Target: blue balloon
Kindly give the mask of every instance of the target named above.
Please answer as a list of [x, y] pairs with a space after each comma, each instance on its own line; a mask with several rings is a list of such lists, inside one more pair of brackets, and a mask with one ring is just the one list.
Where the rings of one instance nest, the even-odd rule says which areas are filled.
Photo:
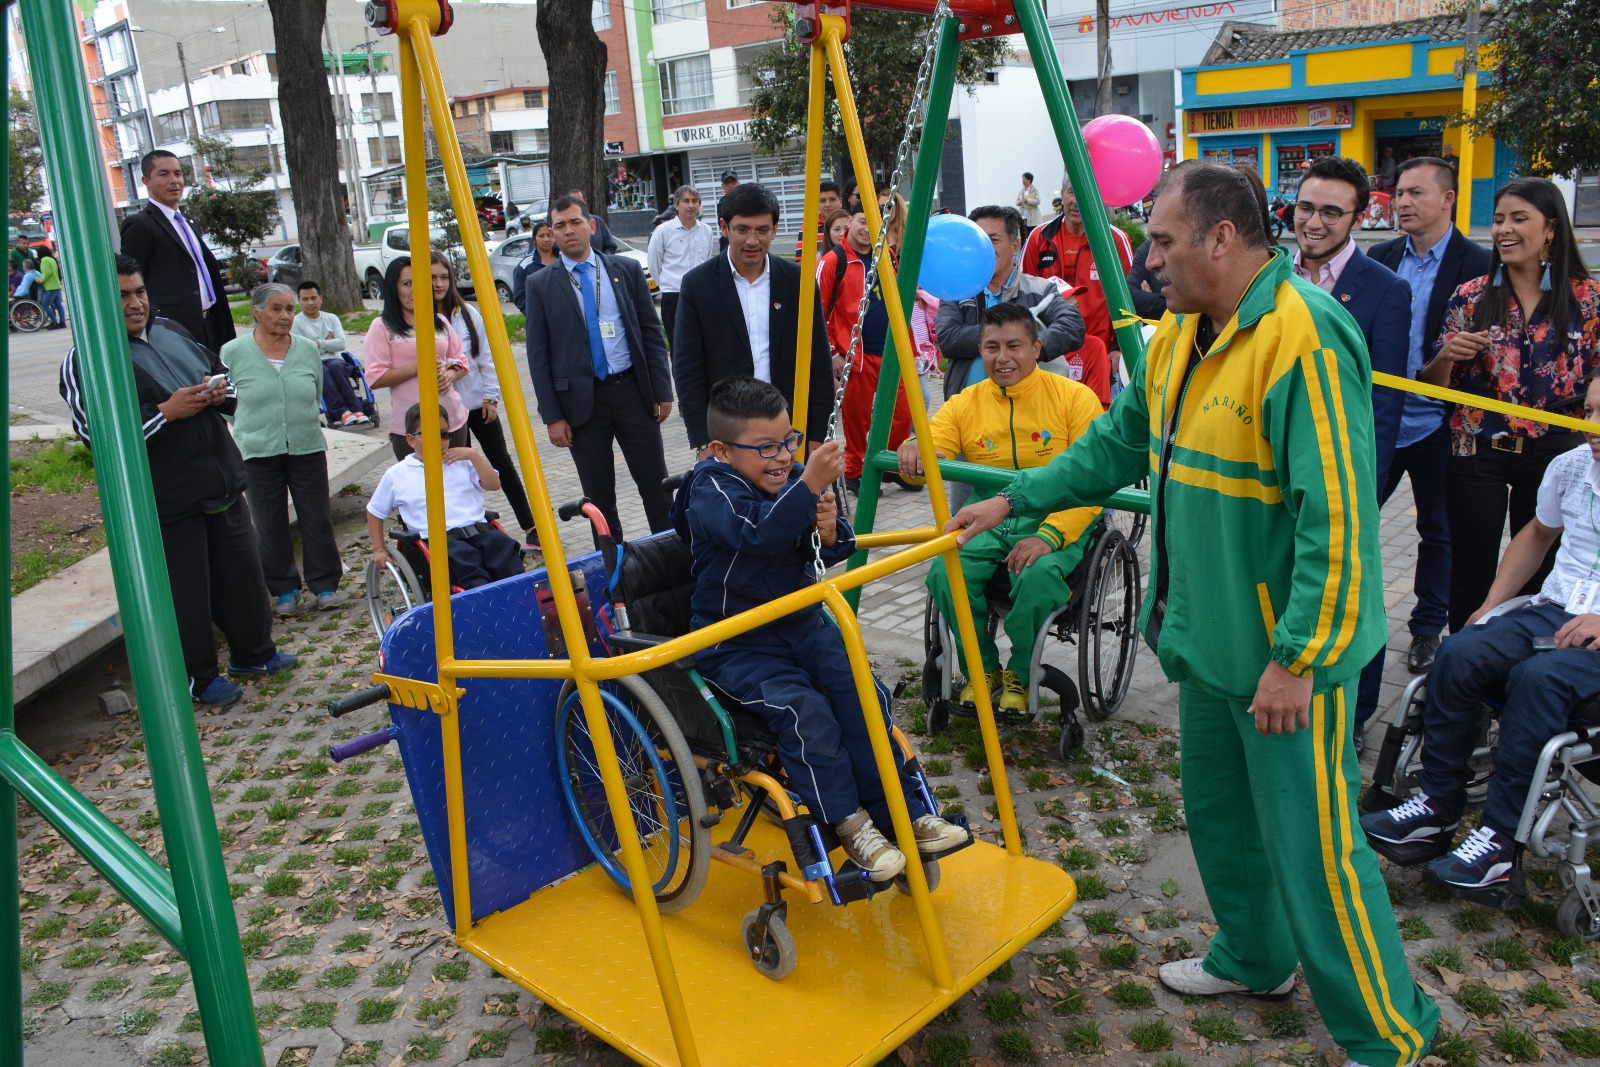
[[984, 289], [994, 274], [996, 261], [993, 243], [983, 229], [966, 217], [954, 214], [935, 215], [929, 221], [918, 280], [919, 286], [942, 301], [958, 301], [971, 298]]

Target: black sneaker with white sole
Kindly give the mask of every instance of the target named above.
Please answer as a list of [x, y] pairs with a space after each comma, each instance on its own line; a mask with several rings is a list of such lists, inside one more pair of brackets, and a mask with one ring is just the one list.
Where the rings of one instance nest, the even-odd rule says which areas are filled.
[[1418, 794], [1389, 809], [1367, 813], [1361, 817], [1361, 825], [1373, 849], [1393, 862], [1407, 866], [1438, 858], [1450, 850], [1459, 821], [1442, 817], [1426, 794]]
[[1485, 825], [1473, 831], [1458, 847], [1431, 863], [1424, 876], [1427, 880], [1447, 888], [1460, 897], [1505, 910], [1515, 910], [1526, 895], [1525, 883], [1518, 859], [1518, 851], [1515, 841]]

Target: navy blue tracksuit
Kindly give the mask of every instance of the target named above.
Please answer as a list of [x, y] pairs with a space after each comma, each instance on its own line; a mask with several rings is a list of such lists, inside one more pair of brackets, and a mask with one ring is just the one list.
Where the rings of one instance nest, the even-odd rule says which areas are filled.
[[[696, 662], [704, 674], [767, 723], [778, 738], [778, 753], [791, 787], [818, 820], [832, 825], [863, 807], [882, 830], [892, 825], [841, 634], [819, 606], [813, 606], [699, 652]], [[759, 489], [715, 457], [698, 463], [681, 488], [673, 506], [674, 525], [691, 547], [696, 584], [692, 599], [693, 624], [696, 629], [813, 584], [811, 538], [818, 498], [800, 479], [802, 465], [794, 464], [786, 487], [775, 496]], [[854, 533], [841, 515], [835, 545], [821, 549], [824, 564], [839, 563], [855, 551]], [[928, 814], [913, 776], [902, 770], [902, 784], [912, 819]], [[888, 723], [889, 693], [875, 680], [881, 714]]]

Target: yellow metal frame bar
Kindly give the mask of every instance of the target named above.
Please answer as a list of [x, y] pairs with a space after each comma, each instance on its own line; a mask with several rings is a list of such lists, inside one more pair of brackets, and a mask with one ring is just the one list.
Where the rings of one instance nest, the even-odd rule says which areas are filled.
[[1406, 392], [1450, 403], [1572, 430], [1591, 435], [1600, 435], [1600, 424], [1533, 408], [1525, 407], [1486, 397], [1376, 371], [1373, 374], [1373, 383]]
[[[943, 554], [952, 582], [963, 581], [954, 535], [938, 533], [950, 515], [943, 482], [931, 452], [927, 413], [920, 401], [910, 404], [939, 526], [862, 535], [863, 548], [911, 547], [653, 648], [614, 657], [594, 657], [589, 650], [509, 338], [500, 315], [484, 315], [487, 338], [504, 397], [504, 410], [527, 486], [559, 621], [571, 658], [530, 660], [459, 660], [455, 657], [448, 568], [431, 572], [438, 683], [430, 685], [395, 679], [403, 701], [440, 714], [450, 857], [455, 874], [453, 927], [459, 941], [471, 935], [472, 915], [458, 708], [462, 679], [485, 677], [572, 679], [580, 695], [608, 803], [617, 822], [620, 849], [680, 1063], [690, 1067], [700, 1060], [601, 701], [598, 682], [651, 669], [814, 604], [827, 604], [841, 628], [891, 812], [895, 838], [906, 855], [918, 854], [890, 734], [877, 710], [876, 689], [859, 626], [842, 592]], [[423, 109], [431, 116], [453, 208], [460, 219], [475, 219], [475, 210], [432, 39], [441, 19], [437, 0], [399, 0], [397, 21], [408, 222], [413, 250], [430, 248]], [[871, 175], [842, 47], [844, 24], [837, 16], [823, 16], [823, 33], [811, 50], [807, 151], [807, 223], [818, 214], [826, 79], [831, 69], [851, 154], [858, 174]], [[442, 440], [436, 375], [419, 373], [429, 537], [442, 544], [446, 533], [442, 486]], [[906, 873], [934, 984], [947, 995], [957, 991], [948, 952], [921, 865], [912, 863]], [[1023, 855], [992, 708], [986, 691], [978, 696], [980, 726], [1007, 853]], [[413, 295], [419, 368], [438, 356], [429, 260], [413, 258]], [[804, 426], [809, 405], [825, 399], [809, 396], [811, 340], [818, 328], [814, 301], [802, 301], [799, 318], [794, 422]], [[906, 320], [887, 247], [879, 266], [904, 383], [917, 380]], [[469, 269], [478, 292], [494, 292], [485, 248], [471, 239], [464, 242]], [[969, 653], [969, 670], [981, 674], [974, 619], [964, 601], [957, 601], [957, 624]], [[883, 224], [869, 176], [861, 188], [874, 239]], [[815, 276], [815, 241], [802, 241], [802, 270]]]

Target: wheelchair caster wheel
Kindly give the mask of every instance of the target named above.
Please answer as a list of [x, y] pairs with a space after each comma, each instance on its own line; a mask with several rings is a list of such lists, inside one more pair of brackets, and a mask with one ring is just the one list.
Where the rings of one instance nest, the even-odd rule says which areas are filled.
[[1062, 727], [1058, 744], [1058, 756], [1064, 762], [1070, 761], [1075, 753], [1083, 749], [1086, 739], [1086, 732], [1082, 723], [1074, 719]]
[[926, 733], [931, 738], [940, 736], [949, 727], [951, 714], [949, 701], [935, 697], [927, 706], [927, 720]]
[[1586, 943], [1600, 939], [1600, 921], [1590, 914], [1577, 890], [1571, 890], [1565, 895], [1557, 909], [1555, 920], [1558, 931], [1564, 935], [1581, 937]]
[[[937, 890], [940, 884], [941, 876], [940, 866], [937, 858], [923, 860], [923, 869], [930, 894]], [[903, 873], [893, 878], [893, 883], [900, 892], [909, 896], [911, 892], [907, 876]]]
[[741, 923], [741, 941], [752, 963], [763, 975], [775, 981], [785, 979], [794, 969], [798, 961], [796, 944], [783, 919], [775, 914], [768, 919], [763, 937], [757, 944], [756, 933], [760, 908], [746, 914]]

